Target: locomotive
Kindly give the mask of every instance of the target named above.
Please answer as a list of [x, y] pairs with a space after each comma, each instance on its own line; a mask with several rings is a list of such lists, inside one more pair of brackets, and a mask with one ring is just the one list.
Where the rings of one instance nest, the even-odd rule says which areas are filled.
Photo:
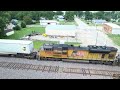
[[54, 60], [69, 61], [79, 62], [83, 61], [91, 63], [96, 63], [107, 64], [111, 65], [117, 63], [119, 63], [120, 60], [119, 59], [120, 57], [116, 55], [118, 54], [117, 53], [118, 49], [114, 47], [102, 46], [89, 45], [86, 47], [76, 46], [64, 44], [44, 44], [40, 49], [38, 53], [38, 60]]
[[120, 55], [117, 55], [117, 53], [118, 49], [114, 47], [104, 46], [89, 45], [86, 47], [80, 46], [76, 46], [65, 44], [44, 44], [43, 47], [42, 45], [38, 51], [35, 51], [34, 48], [33, 43], [32, 41], [22, 40], [10, 40], [0, 39], [0, 55], [7, 55], [16, 57], [32, 59], [43, 60], [50, 60], [67, 61], [78, 62], [85, 61], [83, 62], [96, 63], [105, 64], [114, 65], [112, 64], [118, 65], [120, 62]]

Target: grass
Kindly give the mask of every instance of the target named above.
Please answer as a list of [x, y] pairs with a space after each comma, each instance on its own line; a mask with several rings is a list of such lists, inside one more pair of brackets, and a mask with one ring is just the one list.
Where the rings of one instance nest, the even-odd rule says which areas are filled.
[[80, 46], [81, 43], [73, 42], [65, 42], [65, 44], [77, 46]]
[[33, 41], [34, 47], [37, 51], [44, 43], [52, 43], [57, 44], [59, 42], [55, 41], [48, 41], [36, 40], [37, 41]]
[[65, 25], [77, 25], [76, 22], [73, 21], [69, 22], [71, 21], [67, 22], [63, 21], [59, 21], [60, 24]]
[[[56, 44], [60, 42], [54, 41], [45, 41], [39, 40], [35, 40], [34, 42], [33, 40], [34, 47], [36, 50], [40, 50], [38, 49], [45, 43], [51, 43]], [[72, 42], [65, 42], [65, 44], [77, 46], [80, 46], [80, 43]]]
[[108, 37], [110, 37], [116, 45], [120, 46], [120, 35], [118, 35], [108, 34]]
[[24, 28], [18, 31], [14, 31], [16, 32], [12, 35], [4, 38], [9, 39], [19, 39], [27, 35], [32, 33], [32, 31], [34, 31], [40, 33], [45, 33], [45, 28], [41, 27], [31, 27], [27, 28]]

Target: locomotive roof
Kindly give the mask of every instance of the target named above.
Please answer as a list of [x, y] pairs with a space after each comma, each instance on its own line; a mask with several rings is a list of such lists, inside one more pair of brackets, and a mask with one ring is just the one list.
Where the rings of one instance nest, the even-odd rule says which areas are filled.
[[99, 50], [106, 50], [117, 51], [118, 49], [114, 47], [104, 46], [98, 46], [92, 45], [88, 45], [89, 49], [93, 49], [96, 50], [94, 49]]
[[102, 46], [89, 45], [86, 47], [74, 46], [66, 44], [46, 44], [45, 43], [44, 48], [51, 48], [55, 47], [53, 48], [64, 47], [68, 47], [68, 49], [81, 50], [85, 50], [94, 51], [107, 52], [113, 51], [117, 51], [118, 49], [114, 47]]

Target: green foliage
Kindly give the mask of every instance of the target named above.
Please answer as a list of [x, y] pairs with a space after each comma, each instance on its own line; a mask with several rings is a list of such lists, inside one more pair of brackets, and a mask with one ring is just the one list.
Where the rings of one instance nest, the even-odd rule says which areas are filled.
[[32, 20], [29, 16], [25, 16], [24, 15], [23, 20], [27, 25], [32, 24]]
[[85, 20], [92, 20], [93, 18], [93, 16], [91, 12], [87, 11], [85, 13]]
[[117, 21], [120, 22], [120, 19]]
[[54, 13], [57, 15], [63, 15], [63, 12], [62, 11], [58, 11]]
[[80, 16], [78, 17], [82, 17], [84, 14], [84, 12], [82, 11], [75, 11], [75, 15]]
[[25, 22], [21, 22], [21, 26], [22, 28], [26, 28], [26, 23]]
[[18, 25], [17, 25], [12, 29], [16, 30], [20, 30], [22, 28]]
[[67, 11], [65, 15], [65, 19], [68, 21], [73, 21], [74, 19], [74, 15], [75, 15], [74, 11]]
[[3, 38], [4, 34], [4, 29], [6, 28], [6, 24], [9, 23], [10, 16], [9, 13], [8, 13], [5, 11], [0, 11], [0, 38]]

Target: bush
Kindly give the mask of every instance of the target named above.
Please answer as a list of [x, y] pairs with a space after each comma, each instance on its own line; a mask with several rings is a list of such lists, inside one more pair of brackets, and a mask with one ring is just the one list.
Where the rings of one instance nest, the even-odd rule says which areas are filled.
[[21, 26], [22, 28], [26, 28], [26, 23], [25, 22], [21, 22]]
[[17, 25], [12, 29], [16, 30], [20, 30], [22, 28], [18, 25]]
[[32, 19], [28, 16], [24, 16], [23, 19], [24, 21], [27, 25], [32, 24]]
[[120, 22], [120, 19], [117, 21]]

